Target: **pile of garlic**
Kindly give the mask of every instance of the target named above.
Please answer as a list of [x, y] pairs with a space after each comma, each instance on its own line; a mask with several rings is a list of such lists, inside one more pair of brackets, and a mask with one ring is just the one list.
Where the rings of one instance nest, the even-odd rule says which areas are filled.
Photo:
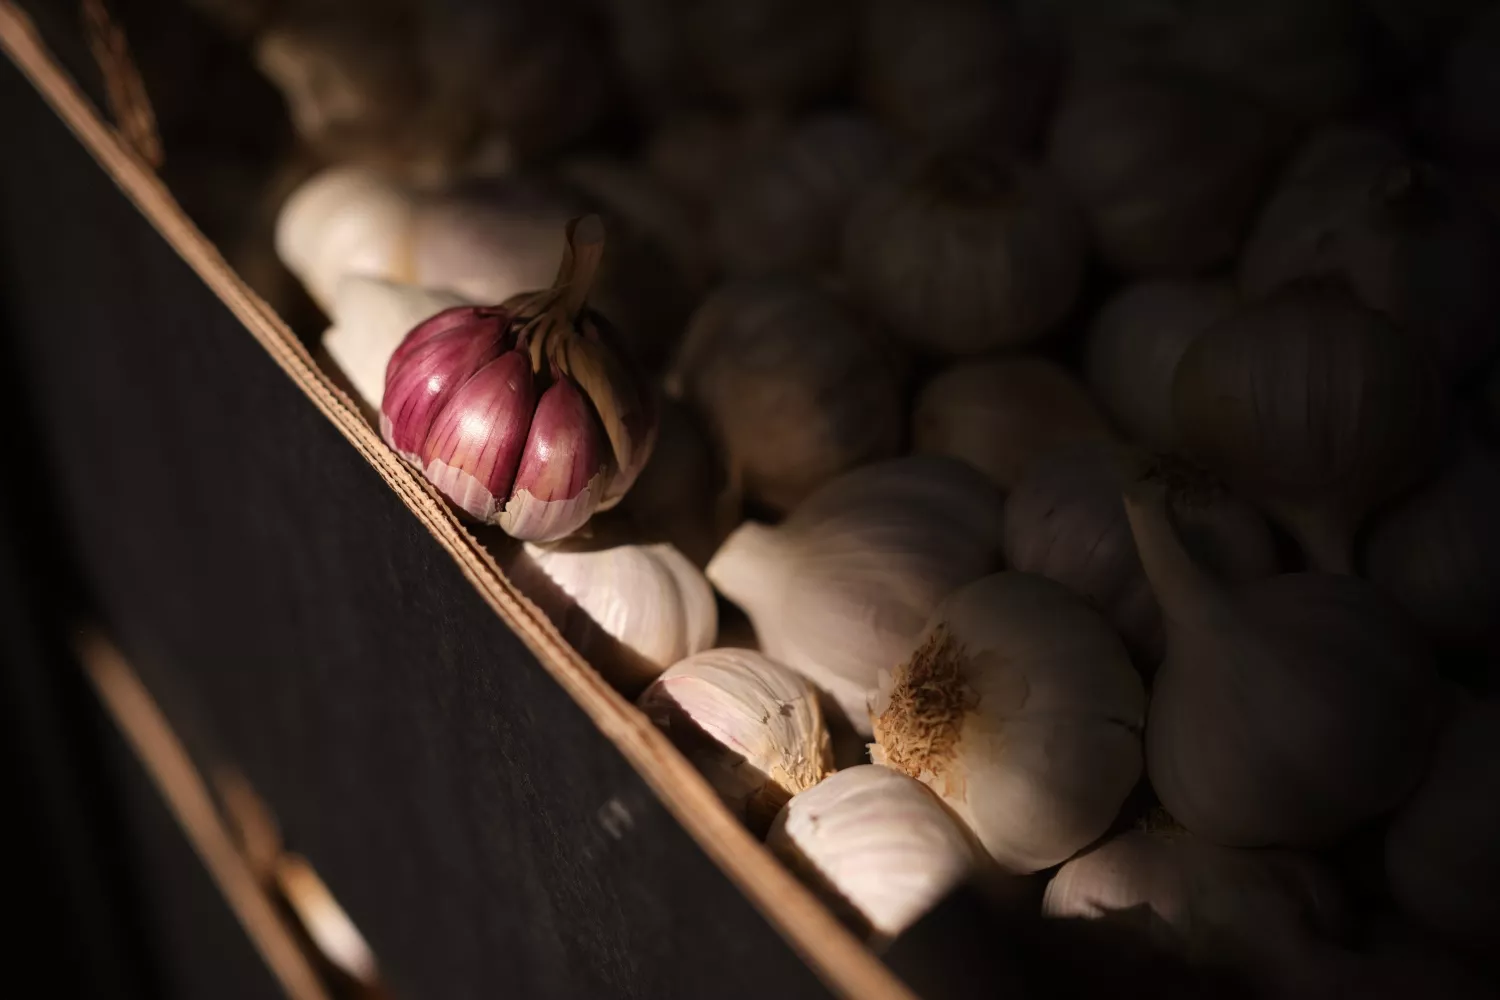
[[[875, 0], [796, 8], [782, 0], [683, 5], [602, 3], [615, 54], [531, 110], [503, 100], [480, 116], [528, 158], [477, 183], [451, 162], [441, 181], [371, 152], [391, 123], [350, 96], [360, 152], [338, 155], [283, 205], [277, 251], [331, 318], [324, 356], [370, 415], [380, 412], [390, 357], [417, 323], [453, 305], [495, 303], [553, 280], [569, 216], [596, 210], [609, 234], [594, 297], [657, 394], [655, 451], [626, 497], [568, 538], [525, 544], [475, 529], [514, 581], [698, 768], [729, 809], [871, 941], [889, 942], [970, 877], [1046, 883], [1037, 919], [1094, 919], [1187, 961], [1239, 970], [1273, 995], [1380, 980], [1346, 896], [1371, 893], [1442, 940], [1433, 962], [1468, 963], [1500, 927], [1500, 815], [1464, 790], [1497, 770], [1495, 659], [1500, 656], [1499, 420], [1500, 226], [1477, 193], [1500, 177], [1500, 133], [1462, 89], [1500, 49], [1493, 19], [1468, 36], [1463, 16], [1412, 18], [1377, 0], [1146, 4]], [[1434, 121], [1397, 130], [1337, 116], [1378, 96], [1362, 31], [1410, 61], [1411, 91], [1447, 107]], [[587, 138], [609, 101], [624, 101], [643, 126], [633, 151]], [[380, 92], [383, 50], [355, 59], [345, 37], [317, 58], [348, 61], [353, 97]], [[1340, 859], [1381, 841], [1386, 873], [1346, 885]], [[314, 128], [322, 99], [288, 82], [303, 131]], [[288, 81], [286, 39], [265, 41], [277, 80]], [[568, 46], [544, 33], [537, 80]], [[485, 93], [472, 65], [461, 93]]]

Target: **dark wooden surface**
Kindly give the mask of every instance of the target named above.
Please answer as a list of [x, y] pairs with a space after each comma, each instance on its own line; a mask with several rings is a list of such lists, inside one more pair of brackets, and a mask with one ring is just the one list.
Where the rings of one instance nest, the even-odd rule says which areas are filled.
[[0, 281], [13, 365], [6, 391], [23, 393], [30, 425], [10, 432], [32, 435], [48, 461], [9, 469], [28, 491], [43, 491], [71, 550], [89, 599], [202, 764], [232, 758], [276, 809], [291, 847], [308, 854], [370, 940], [398, 997], [794, 997], [827, 995], [819, 981], [670, 818], [626, 762], [474, 593], [445, 552], [120, 194], [13, 68], [0, 62], [0, 114], [11, 140], [0, 162]]

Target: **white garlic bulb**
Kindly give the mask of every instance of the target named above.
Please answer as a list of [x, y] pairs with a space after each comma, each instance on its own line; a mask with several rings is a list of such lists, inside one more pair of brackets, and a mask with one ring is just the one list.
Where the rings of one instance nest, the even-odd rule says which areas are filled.
[[355, 168], [332, 168], [310, 178], [284, 203], [277, 222], [276, 245], [278, 255], [325, 311], [331, 311], [339, 280], [351, 273], [452, 291], [472, 301], [500, 302], [518, 293], [549, 286], [561, 258], [569, 207], [516, 184], [482, 199], [456, 196], [418, 196], [367, 171]]
[[701, 772], [735, 814], [756, 831], [765, 831], [791, 797], [814, 786], [833, 770], [830, 744], [816, 690], [803, 677], [758, 653], [746, 649], [717, 648], [698, 653], [670, 666], [640, 697], [637, 704]]
[[1433, 165], [1419, 161], [1390, 138], [1373, 129], [1346, 126], [1326, 129], [1313, 135], [1299, 151], [1262, 210], [1246, 244], [1239, 267], [1239, 281], [1246, 295], [1257, 299], [1297, 278], [1327, 275], [1343, 277], [1365, 305], [1380, 311], [1418, 340], [1452, 378], [1463, 376], [1488, 359], [1500, 342], [1500, 290], [1491, 279], [1500, 266], [1500, 230], [1483, 206]]
[[1071, 374], [1051, 360], [1021, 355], [960, 362], [933, 376], [920, 390], [913, 410], [912, 437], [914, 451], [960, 458], [990, 477], [1002, 489], [1014, 488], [1027, 464], [1039, 456], [1069, 443], [1088, 440], [1110, 441], [1112, 433], [1087, 393]]
[[1065, 97], [1052, 123], [1048, 158], [1082, 204], [1101, 254], [1112, 267], [1132, 275], [1189, 277], [1233, 255], [1279, 148], [1278, 128], [1256, 103], [1206, 80], [1142, 73], [1080, 84]]
[[[1163, 640], [1161, 613], [1141, 564], [1120, 497], [1120, 476], [1114, 445], [1085, 441], [1049, 452], [1029, 465], [1006, 502], [1004, 548], [1008, 567], [1045, 576], [1067, 587], [1106, 617], [1145, 665], [1159, 661]], [[1277, 571], [1276, 542], [1266, 522], [1252, 507], [1228, 493], [1219, 483], [1182, 464], [1162, 461], [1155, 473], [1170, 484], [1169, 514], [1187, 549], [1215, 576], [1232, 584], [1269, 576]]]
[[854, 0], [827, 0], [811, 5], [794, 0], [698, 0], [678, 5], [682, 43], [698, 70], [715, 90], [747, 107], [788, 107], [819, 97], [838, 85], [846, 73], [851, 55], [858, 7]]
[[409, 332], [422, 321], [445, 309], [468, 303], [463, 297], [450, 292], [430, 290], [353, 273], [337, 284], [332, 305], [333, 326], [323, 335], [323, 346], [368, 409], [369, 414], [379, 414], [384, 393], [387, 368], [392, 354]]
[[620, 545], [594, 550], [549, 548], [527, 543], [516, 552], [505, 569], [517, 586], [542, 608], [570, 643], [614, 685], [628, 692], [637, 691], [672, 664], [713, 645], [717, 629], [717, 609], [712, 591], [700, 570], [670, 544]]
[[1146, 701], [1142, 684], [1121, 641], [1102, 618], [1059, 584], [1032, 574], [1008, 572], [985, 577], [950, 594], [935, 611], [914, 654], [883, 679], [875, 714], [871, 760], [924, 781], [964, 820], [991, 856], [1008, 871], [1027, 874], [1063, 861], [1104, 833], [1140, 776]]
[[1229, 846], [1324, 846], [1395, 806], [1419, 780], [1440, 718], [1439, 688], [1432, 655], [1398, 610], [1374, 586], [1346, 575], [1304, 573], [1275, 576], [1230, 590], [1201, 569], [1185, 551], [1169, 519], [1164, 486], [1148, 478], [1137, 478], [1126, 487], [1125, 502], [1140, 557], [1166, 619], [1167, 653], [1155, 676], [1146, 740], [1149, 777], [1164, 807], [1194, 834]]
[[751, 157], [728, 181], [712, 220], [719, 258], [732, 273], [751, 274], [796, 271], [815, 272], [836, 262], [846, 216], [867, 187], [889, 169], [895, 144], [880, 126], [862, 117], [846, 114], [827, 114], [807, 119], [774, 142], [759, 156]]
[[924, 456], [895, 459], [860, 468], [830, 481], [800, 504], [779, 527], [746, 521], [728, 537], [705, 570], [710, 581], [750, 617], [765, 653], [803, 674], [833, 697], [859, 732], [870, 734], [869, 698], [877, 686], [880, 672], [908, 657], [934, 608], [951, 590], [996, 568], [999, 556], [1002, 497], [980, 474], [952, 459]]
[[843, 237], [842, 272], [859, 300], [909, 342], [935, 354], [970, 355], [1034, 341], [1058, 325], [1071, 310], [1081, 283], [1087, 251], [1083, 220], [1063, 185], [1045, 168], [1016, 159], [977, 153], [950, 153], [923, 158], [872, 187], [855, 208]]
[[1154, 449], [1170, 450], [1180, 445], [1172, 414], [1172, 382], [1179, 359], [1198, 335], [1236, 310], [1239, 301], [1234, 287], [1225, 281], [1164, 281], [1141, 282], [1126, 286], [1106, 302], [1089, 327], [1084, 366], [1087, 384], [1117, 424], [1135, 440]]
[[873, 335], [849, 309], [808, 280], [790, 277], [741, 279], [720, 287], [699, 306], [683, 339], [671, 380], [704, 415], [721, 448], [730, 475], [749, 495], [776, 509], [787, 510], [829, 479], [848, 469], [895, 454], [901, 438], [901, 391], [895, 368]]
[[1392, 894], [1407, 911], [1456, 945], [1491, 955], [1500, 940], [1500, 799], [1494, 792], [1500, 785], [1500, 703], [1475, 701], [1461, 703], [1438, 745], [1425, 778], [1394, 818], [1386, 838], [1386, 867]]
[[1337, 881], [1311, 858], [1289, 851], [1228, 848], [1204, 842], [1185, 832], [1133, 830], [1120, 834], [1064, 864], [1047, 885], [1041, 909], [1045, 917], [1102, 920], [1138, 931], [1146, 940], [1200, 962], [1228, 962], [1263, 974], [1267, 967], [1292, 967], [1304, 950], [1341, 933], [1347, 918]]
[[1430, 635], [1447, 645], [1475, 650], [1496, 649], [1494, 641], [1500, 634], [1500, 532], [1494, 520], [1500, 505], [1500, 461], [1480, 445], [1470, 444], [1443, 473], [1376, 516], [1365, 540], [1365, 567], [1367, 576], [1405, 607]]
[[948, 145], [992, 141], [997, 135], [1015, 144], [1026, 142], [1040, 117], [1049, 81], [1046, 64], [1012, 11], [1003, 6], [980, 0], [875, 0], [867, 5], [860, 59], [861, 89], [867, 101], [883, 118], [910, 135]]
[[766, 843], [795, 872], [842, 907], [851, 907], [878, 939], [891, 939], [901, 934], [977, 868], [978, 856], [965, 832], [927, 788], [905, 776], [874, 765], [860, 765], [837, 772], [791, 800], [777, 818]]

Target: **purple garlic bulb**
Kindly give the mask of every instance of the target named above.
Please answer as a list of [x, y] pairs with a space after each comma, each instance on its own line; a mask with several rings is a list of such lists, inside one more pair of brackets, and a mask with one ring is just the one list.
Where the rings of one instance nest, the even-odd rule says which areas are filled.
[[613, 507], [624, 496], [649, 457], [656, 433], [655, 411], [644, 381], [615, 347], [607, 321], [584, 304], [603, 250], [603, 227], [596, 215], [569, 222], [567, 247], [553, 287], [515, 296], [498, 306], [454, 306], [427, 319], [409, 332], [388, 363], [381, 419], [383, 438], [463, 511], [526, 541], [553, 541], [575, 532], [597, 511]]

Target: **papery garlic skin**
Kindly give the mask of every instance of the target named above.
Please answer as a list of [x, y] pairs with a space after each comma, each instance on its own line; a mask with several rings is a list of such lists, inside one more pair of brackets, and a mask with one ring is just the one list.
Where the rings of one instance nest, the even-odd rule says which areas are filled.
[[385, 388], [386, 373], [390, 358], [407, 334], [422, 321], [445, 310], [468, 303], [458, 294], [400, 284], [382, 279], [353, 274], [338, 281], [333, 304], [334, 325], [324, 334], [323, 345], [370, 411], [378, 413]]
[[1090, 440], [1107, 441], [1114, 437], [1100, 411], [1072, 374], [1046, 358], [1017, 355], [960, 362], [934, 375], [919, 391], [912, 415], [912, 448], [919, 453], [946, 455], [963, 460], [985, 474], [1002, 489], [1009, 490], [1018, 483], [1026, 466], [1040, 455], [1071, 443]]
[[1386, 837], [1385, 863], [1392, 894], [1403, 908], [1456, 946], [1491, 955], [1500, 940], [1500, 863], [1495, 850], [1500, 841], [1500, 742], [1500, 706], [1493, 702], [1465, 701], [1459, 704], [1438, 745], [1425, 778], [1394, 818]]
[[902, 399], [895, 367], [876, 339], [851, 310], [805, 278], [771, 277], [733, 281], [715, 290], [696, 310], [684, 337], [670, 378], [702, 415], [719, 443], [730, 475], [752, 497], [776, 509], [787, 510], [831, 478], [851, 468], [895, 455], [901, 438]]
[[976, 853], [968, 836], [927, 788], [905, 776], [873, 765], [860, 765], [837, 772], [791, 800], [777, 818], [766, 841], [771, 850], [804, 879], [854, 908], [880, 938], [891, 939], [905, 931], [977, 867]]
[[1202, 571], [1185, 551], [1169, 519], [1163, 486], [1142, 478], [1126, 486], [1125, 503], [1141, 560], [1164, 611], [1168, 649], [1154, 680], [1146, 737], [1148, 773], [1160, 801], [1182, 825], [1203, 838], [1230, 846], [1325, 847], [1398, 804], [1420, 779], [1441, 717], [1440, 691], [1432, 654], [1403, 615], [1373, 586], [1350, 576], [1319, 573], [1284, 574], [1229, 589]]
[[705, 572], [717, 589], [749, 615], [766, 654], [803, 674], [835, 699], [857, 731], [870, 734], [869, 701], [878, 684], [879, 672], [908, 656], [933, 609], [951, 590], [996, 568], [999, 556], [1002, 497], [980, 474], [952, 459], [924, 456], [889, 460], [841, 475], [807, 498], [777, 527], [746, 521], [725, 540]]
[[1082, 279], [1087, 249], [1083, 219], [1066, 189], [1046, 168], [1016, 159], [981, 153], [951, 153], [919, 159], [872, 188], [854, 209], [844, 234], [842, 271], [856, 298], [913, 346], [939, 355], [971, 355], [1036, 341], [1061, 322], [1073, 306]]
[[1016, 873], [1030, 873], [1063, 861], [1105, 832], [1141, 774], [1141, 738], [1146, 702], [1143, 686], [1121, 641], [1103, 619], [1060, 585], [1036, 575], [1010, 572], [988, 576], [953, 593], [935, 610], [917, 650], [884, 681], [875, 713], [872, 760], [922, 780], [963, 820], [1001, 867]]
[[704, 651], [673, 664], [638, 698], [638, 706], [673, 741], [717, 791], [734, 814], [756, 831], [764, 831], [791, 797], [809, 789], [832, 772], [832, 753], [816, 690], [802, 676], [754, 651], [721, 647]]
[[1041, 907], [1044, 917], [1098, 919], [1134, 926], [1147, 940], [1199, 962], [1232, 962], [1258, 974], [1292, 965], [1303, 951], [1342, 933], [1348, 918], [1337, 881], [1312, 858], [1288, 851], [1255, 851], [1223, 847], [1202, 841], [1185, 832], [1148, 832], [1133, 830], [1118, 835], [1064, 864], [1048, 883]]
[[1172, 382], [1180, 357], [1202, 332], [1231, 315], [1240, 303], [1233, 285], [1222, 281], [1147, 281], [1129, 285], [1110, 298], [1101, 308], [1088, 330], [1084, 367], [1087, 384], [1119, 427], [1135, 440], [1155, 449], [1169, 450], [1178, 447], [1181, 439], [1172, 415]]

